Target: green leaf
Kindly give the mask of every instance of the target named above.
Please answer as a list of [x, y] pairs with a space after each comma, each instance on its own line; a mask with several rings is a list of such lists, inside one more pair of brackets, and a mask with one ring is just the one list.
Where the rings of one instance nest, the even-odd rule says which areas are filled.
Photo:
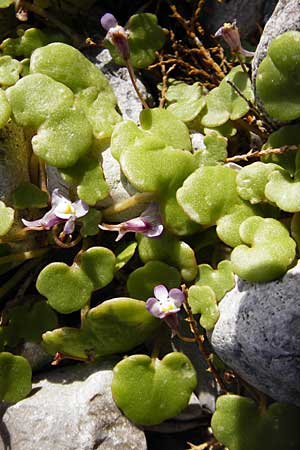
[[[146, 13], [139, 13], [131, 16], [125, 28], [129, 31], [128, 41], [130, 49], [130, 57], [133, 67], [141, 69], [146, 67], [152, 63], [155, 59], [155, 52], [163, 47], [166, 39], [166, 35], [164, 31], [157, 23], [157, 18], [154, 14]], [[114, 60], [117, 64], [124, 65], [124, 61], [114, 46], [107, 40], [105, 40], [105, 44], [109, 50]]]
[[256, 162], [244, 167], [238, 172], [236, 181], [237, 183], [237, 191], [241, 198], [248, 201], [252, 204], [255, 204], [268, 201], [265, 194], [265, 188], [269, 178], [269, 175], [275, 170], [282, 169], [278, 165], [270, 163], [271, 164], [266, 164], [262, 162]]
[[22, 66], [20, 62], [14, 59], [7, 55], [0, 57], [0, 86], [5, 87], [10, 86], [16, 83], [19, 78], [22, 68]]
[[92, 133], [92, 129], [84, 114], [81, 110], [71, 108], [68, 110], [64, 110], [57, 114], [52, 114], [50, 118], [45, 121], [38, 129], [37, 133], [32, 139], [32, 145], [34, 153], [45, 161], [50, 165], [60, 168], [66, 168], [74, 165], [83, 156], [87, 153], [91, 146], [93, 137]]
[[219, 164], [223, 164], [227, 156], [227, 139], [215, 131], [211, 131], [209, 134], [204, 137], [204, 141], [205, 147], [204, 149], [200, 149], [194, 154], [197, 159], [199, 166], [207, 166]]
[[9, 322], [7, 326], [3, 327], [4, 335], [8, 337], [8, 341], [7, 344], [14, 346], [22, 340], [29, 342], [40, 342], [42, 338], [42, 334], [47, 331], [54, 329], [57, 325], [57, 317], [53, 310], [49, 307], [45, 301], [39, 301], [32, 304], [27, 303], [23, 305], [19, 305], [9, 309], [8, 312], [8, 316]]
[[141, 344], [147, 339], [151, 337], [161, 323], [161, 322], [146, 311], [145, 302], [128, 298], [115, 298], [110, 300], [105, 301], [89, 311], [84, 321], [81, 329], [66, 327], [58, 329], [48, 332], [43, 335], [44, 346], [49, 353], [54, 354], [58, 352], [69, 355], [85, 358], [91, 355], [95, 357], [100, 357], [128, 351]]
[[93, 284], [93, 290], [97, 290], [103, 288], [112, 281], [114, 275], [115, 265], [115, 256], [112, 251], [107, 248], [101, 247], [92, 247], [82, 253], [80, 260], [80, 267], [83, 272], [87, 275]]
[[165, 420], [178, 414], [187, 406], [190, 397], [197, 384], [196, 372], [187, 356], [179, 352], [175, 352], [167, 355], [161, 360], [151, 358], [145, 355], [133, 355], [123, 360], [116, 365], [113, 372], [112, 391], [113, 398], [118, 406], [129, 419], [136, 423], [146, 425], [152, 425], [160, 423]]
[[168, 289], [180, 287], [181, 279], [179, 271], [175, 268], [160, 261], [149, 261], [149, 262], [135, 270], [129, 275], [127, 282], [127, 288], [130, 296], [142, 300], [146, 300], [153, 295], [153, 290], [156, 285], [164, 284]]
[[198, 266], [199, 270], [199, 273], [195, 283], [198, 286], [208, 286], [215, 292], [217, 303], [222, 299], [226, 292], [230, 291], [235, 286], [234, 274], [232, 269], [232, 265], [230, 261], [224, 260], [219, 263], [215, 271], [210, 265], [206, 264], [201, 264]]
[[40, 189], [35, 185], [28, 182], [24, 182], [19, 185], [13, 193], [12, 202], [15, 208], [19, 208], [23, 209], [28, 208], [42, 208], [48, 206], [48, 194]]
[[0, 47], [4, 55], [9, 55], [13, 57], [29, 57], [35, 49], [43, 46], [47, 44], [52, 38], [40, 30], [36, 28], [29, 28], [27, 29], [18, 29], [18, 38], [8, 38], [3, 41]]
[[[184, 123], [168, 111], [161, 108], [144, 109], [140, 114], [140, 121], [142, 129], [150, 133], [151, 135], [159, 137], [168, 146], [174, 147], [176, 149], [192, 150], [192, 148], [188, 129]], [[162, 129], [165, 131], [162, 133]]]
[[7, 352], [2, 352], [0, 355], [0, 400], [5, 402], [12, 403], [18, 402], [27, 396], [31, 390], [31, 378], [32, 374], [30, 365], [26, 359], [20, 356], [16, 356]]
[[300, 212], [300, 171], [298, 170], [295, 174], [294, 179], [291, 178], [289, 173], [282, 169], [272, 171], [269, 176], [265, 188], [265, 195], [267, 199], [271, 202], [275, 204], [282, 210], [288, 212]]
[[1, 88], [0, 91], [0, 129], [4, 127], [7, 123], [10, 117], [11, 113], [11, 108], [5, 93]]
[[202, 89], [197, 82], [192, 85], [189, 85], [181, 81], [177, 80], [172, 80], [167, 90], [166, 97], [168, 103], [167, 110], [171, 112], [175, 117], [184, 122], [189, 122], [193, 120], [200, 113], [203, 108], [205, 104], [205, 98]]
[[254, 95], [251, 86], [251, 81], [247, 74], [242, 70], [241, 65], [233, 68], [227, 76], [223, 79], [218, 87], [210, 91], [206, 98], [207, 113], [202, 118], [201, 122], [204, 127], [214, 127], [221, 126], [229, 120], [236, 120], [244, 116], [249, 110], [249, 105], [245, 99], [239, 95], [236, 91], [227, 81], [229, 81], [234, 84], [247, 100], [252, 101], [254, 100]]
[[296, 119], [300, 116], [300, 74], [299, 37], [300, 31], [288, 31], [273, 39], [269, 46], [267, 56], [260, 64], [257, 72], [256, 85], [257, 93], [263, 104], [265, 109], [270, 116], [281, 121], [288, 121]]
[[193, 249], [187, 244], [174, 236], [165, 232], [164, 232], [160, 239], [152, 239], [145, 236], [138, 236], [139, 245], [138, 249], [140, 258], [144, 264], [150, 261], [157, 260], [170, 264], [176, 267], [180, 270], [182, 278], [186, 281], [191, 281], [196, 278], [197, 270], [197, 263]]
[[89, 208], [89, 210], [87, 214], [81, 218], [80, 219], [82, 226], [80, 230], [81, 235], [85, 238], [89, 236], [93, 236], [98, 234], [99, 230], [99, 226], [98, 228], [99, 223], [101, 223], [102, 219], [102, 213], [96, 209], [94, 208]]
[[93, 128], [94, 137], [99, 140], [109, 138], [111, 135], [115, 125], [121, 121], [122, 119], [120, 115], [115, 108], [116, 104], [116, 100], [114, 95], [110, 96], [107, 91], [99, 93], [96, 99], [88, 105], [85, 109], [86, 116]]
[[176, 188], [170, 192], [166, 192], [160, 199], [160, 211], [163, 218], [163, 223], [165, 227], [169, 232], [178, 236], [183, 236], [193, 234], [202, 230], [201, 226], [191, 219], [188, 214], [186, 214], [182, 207], [179, 204], [176, 197]]
[[7, 89], [6, 92], [11, 106], [13, 118], [19, 126], [30, 127], [36, 129], [50, 117], [56, 117], [56, 115], [65, 111], [69, 111], [73, 104], [74, 98], [72, 91], [62, 84], [55, 81], [45, 75], [39, 74], [32, 74], [22, 78], [13, 86]]
[[50, 305], [57, 311], [66, 314], [81, 309], [89, 300], [92, 292], [102, 288], [111, 282], [114, 276], [115, 262], [115, 256], [109, 249], [102, 247], [91, 247], [80, 255], [80, 262], [74, 262], [71, 267], [64, 263], [60, 262], [51, 263], [42, 270], [38, 276], [36, 286], [38, 291], [47, 298]]
[[11, 207], [6, 207], [4, 203], [0, 200], [0, 236], [3, 236], [7, 234], [11, 228], [13, 224], [14, 220], [14, 211]]
[[116, 249], [116, 258], [115, 271], [118, 271], [126, 265], [128, 261], [132, 258], [135, 252], [137, 246], [137, 242], [133, 242], [129, 244], [122, 245]]
[[220, 314], [218, 309], [216, 296], [213, 290], [208, 286], [198, 286], [194, 285], [189, 288], [188, 293], [188, 301], [191, 307], [193, 314], [201, 314], [200, 321], [200, 325], [204, 328], [211, 331], [214, 327], [218, 319]]
[[[295, 124], [293, 125], [289, 125], [282, 127], [271, 134], [268, 138], [267, 142], [264, 144], [263, 149], [272, 148], [278, 148], [283, 146], [296, 145], [300, 144], [300, 124]], [[280, 154], [271, 153], [262, 157], [262, 161], [269, 163], [273, 163], [278, 165], [285, 169], [292, 175], [294, 174], [296, 170], [300, 168], [300, 152], [291, 151], [287, 151]]]
[[71, 267], [62, 262], [54, 262], [46, 266], [40, 273], [37, 279], [36, 285], [38, 292], [46, 297], [50, 306], [60, 313], [67, 314], [80, 309], [89, 301], [93, 288], [93, 284], [89, 277], [80, 268], [77, 264], [73, 264]]
[[216, 232], [220, 240], [221, 240], [227, 245], [234, 248], [242, 243], [240, 236], [239, 229], [241, 224], [249, 217], [261, 215], [261, 216], [265, 215], [262, 213], [269, 213], [264, 208], [260, 208], [254, 204], [253, 206], [246, 202], [244, 202], [241, 204], [236, 206], [229, 211], [229, 213], [221, 217], [217, 222]]
[[228, 167], [220, 166], [205, 166], [198, 169], [185, 180], [182, 187], [177, 192], [176, 196], [179, 204], [188, 216], [194, 221], [202, 225], [211, 226], [215, 224], [223, 216], [232, 210], [234, 206], [242, 202], [236, 191], [236, 172]]
[[109, 195], [109, 187], [104, 178], [103, 171], [100, 163], [97, 158], [88, 154], [78, 160], [76, 164], [61, 171], [64, 179], [69, 183], [77, 185], [77, 193], [78, 197], [89, 205], [94, 206], [99, 201], [103, 199]]
[[14, 0], [0, 0], [0, 8], [6, 8], [10, 6], [10, 5], [14, 3]]
[[108, 95], [112, 96], [112, 90], [106, 78], [99, 69], [84, 56], [80, 51], [69, 45], [63, 43], [55, 42], [35, 50], [31, 57], [30, 68], [30, 73], [38, 73], [46, 75], [59, 82], [62, 83], [76, 93], [93, 85], [99, 91], [107, 91]]
[[273, 403], [265, 410], [259, 408], [252, 399], [247, 398], [231, 394], [220, 396], [217, 400], [215, 413], [213, 415], [211, 424], [214, 435], [218, 441], [224, 445], [230, 450], [298, 450], [300, 446], [300, 434], [299, 430], [300, 410], [297, 406], [280, 403]]
[[254, 282], [264, 282], [271, 281], [283, 275], [295, 258], [295, 250], [296, 244], [285, 227], [278, 221], [270, 218], [264, 219], [262, 217], [254, 216], [245, 220], [241, 225], [239, 230], [241, 239], [246, 245], [240, 245], [233, 250], [231, 257], [234, 272], [243, 279]]
[[[195, 162], [191, 153], [182, 150], [178, 150], [171, 147], [162, 147], [161, 143], [151, 138], [147, 138], [137, 146], [127, 148], [121, 155], [120, 162], [122, 170], [131, 184], [139, 191], [156, 192], [164, 194], [166, 190], [170, 190], [180, 186], [182, 182], [195, 168]], [[135, 157], [138, 153], [139, 157]]]

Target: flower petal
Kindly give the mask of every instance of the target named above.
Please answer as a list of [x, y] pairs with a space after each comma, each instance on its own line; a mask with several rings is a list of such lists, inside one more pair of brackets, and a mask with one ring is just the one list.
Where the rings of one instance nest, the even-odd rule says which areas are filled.
[[157, 299], [163, 302], [164, 300], [165, 302], [168, 298], [168, 292], [167, 288], [163, 285], [158, 285], [154, 287], [154, 294]]
[[71, 216], [68, 221], [65, 223], [63, 231], [66, 234], [72, 234], [74, 232], [75, 226], [75, 222], [76, 218], [75, 216]]
[[173, 300], [176, 307], [179, 308], [181, 307], [185, 300], [185, 296], [183, 292], [180, 289], [174, 288], [169, 291], [169, 298], [171, 298]]
[[149, 313], [155, 317], [160, 318], [160, 319], [164, 317], [165, 315], [166, 314], [162, 312], [160, 308], [160, 303], [156, 300], [158, 299], [151, 297], [153, 298], [148, 298], [148, 300], [146, 302], [146, 308]]
[[72, 205], [75, 211], [75, 215], [77, 219], [78, 218], [82, 217], [87, 214], [89, 210], [89, 206], [83, 201], [81, 200], [75, 201], [77, 202], [72, 203]]
[[159, 237], [162, 233], [164, 229], [163, 225], [161, 224], [157, 224], [157, 225], [148, 230], [147, 230], [142, 234], [150, 238], [152, 238]]
[[109, 29], [117, 26], [117, 21], [115, 17], [111, 13], [107, 13], [103, 15], [100, 20], [102, 27], [107, 31], [109, 31]]

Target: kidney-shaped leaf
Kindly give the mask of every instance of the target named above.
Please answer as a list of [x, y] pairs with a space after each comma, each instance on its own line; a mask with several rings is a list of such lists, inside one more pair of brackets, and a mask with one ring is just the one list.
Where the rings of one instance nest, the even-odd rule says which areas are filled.
[[202, 225], [210, 226], [216, 224], [217, 220], [226, 214], [236, 205], [242, 202], [236, 191], [236, 172], [229, 167], [219, 166], [205, 166], [198, 169], [185, 180], [182, 187], [177, 192], [177, 199], [179, 204], [189, 217], [196, 222]]
[[26, 359], [20, 356], [16, 356], [7, 352], [2, 352], [0, 355], [0, 400], [5, 402], [14, 403], [19, 401], [26, 397], [31, 392], [31, 379], [32, 373], [30, 365]]
[[198, 286], [194, 285], [189, 288], [188, 295], [188, 301], [191, 307], [193, 314], [201, 314], [200, 321], [200, 325], [204, 328], [208, 330], [213, 329], [219, 317], [219, 309], [218, 309], [216, 296], [213, 290], [208, 286]]
[[262, 101], [267, 112], [273, 118], [283, 121], [287, 121], [295, 119], [300, 116], [300, 58], [299, 47], [300, 31], [288, 31], [273, 39], [269, 47], [267, 56], [261, 63], [258, 69], [256, 81], [257, 94]]
[[300, 409], [295, 406], [276, 402], [272, 404], [265, 410], [259, 408], [252, 399], [231, 394], [221, 396], [217, 399], [216, 410], [212, 418], [211, 426], [215, 437], [230, 450], [298, 450], [300, 447], [300, 434], [299, 429], [300, 413]]
[[156, 359], [152, 359], [145, 355], [134, 355], [127, 358], [118, 363], [114, 368], [112, 386], [112, 395], [117, 405], [129, 419], [136, 423], [146, 425], [154, 425], [180, 413], [187, 405], [193, 390], [195, 389], [197, 382], [196, 372], [189, 359], [183, 353], [176, 352], [166, 355], [162, 360]]
[[257, 282], [265, 282], [273, 280], [283, 275], [295, 258], [295, 251], [296, 243], [289, 235], [288, 230], [279, 221], [269, 218], [265, 219], [256, 215], [245, 220], [240, 227], [240, 235], [241, 239], [245, 244], [240, 245], [233, 250], [231, 257], [234, 272], [242, 278], [248, 281]]
[[14, 211], [12, 208], [8, 207], [1, 201], [0, 202], [0, 236], [3, 236], [8, 233], [11, 228], [13, 224], [14, 218]]
[[127, 288], [129, 293], [133, 298], [137, 298], [142, 300], [146, 300], [153, 295], [153, 290], [156, 285], [164, 284], [168, 289], [180, 287], [181, 279], [179, 271], [175, 268], [161, 261], [148, 261], [143, 267], [139, 267], [130, 274], [127, 281]]
[[[163, 47], [166, 39], [166, 35], [164, 31], [157, 23], [157, 19], [156, 15], [148, 13], [139, 13], [131, 16], [126, 26], [126, 28], [129, 32], [128, 42], [130, 47], [131, 59], [133, 66], [140, 69], [146, 67], [154, 61], [155, 57], [155, 52]], [[109, 49], [114, 60], [119, 64], [124, 65], [124, 61], [113, 45], [106, 39], [105, 43]]]

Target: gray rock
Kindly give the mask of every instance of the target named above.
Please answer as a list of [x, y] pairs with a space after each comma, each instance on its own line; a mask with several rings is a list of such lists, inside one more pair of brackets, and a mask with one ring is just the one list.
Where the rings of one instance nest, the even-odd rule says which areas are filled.
[[204, 11], [202, 22], [207, 30], [214, 34], [218, 28], [222, 26], [224, 22], [231, 22], [236, 19], [242, 38], [246, 38], [258, 32], [258, 24], [263, 25], [273, 10], [278, 0], [231, 0], [220, 2], [217, 0], [211, 0], [207, 5]]
[[[143, 108], [141, 103], [135, 91], [131, 82], [127, 68], [116, 65], [113, 61], [108, 50], [104, 48], [96, 57], [93, 61], [97, 67], [101, 70], [108, 79], [110, 84], [112, 87], [117, 98], [118, 105], [124, 120], [130, 119], [136, 122], [139, 122], [139, 115]], [[151, 103], [151, 98], [144, 85], [137, 75], [137, 85], [142, 95], [146, 100], [146, 101]]]
[[294, 30], [300, 30], [300, 0], [279, 0], [275, 9], [272, 15], [268, 21], [265, 27], [258, 46], [255, 53], [252, 64], [253, 80], [255, 80], [258, 67], [260, 63], [265, 57], [269, 46], [272, 40], [276, 37], [287, 31]]
[[32, 342], [25, 342], [22, 346], [20, 355], [27, 359], [31, 367], [33, 372], [36, 372], [46, 368], [48, 365], [48, 369], [53, 358], [49, 353], [45, 352], [40, 344]]
[[1, 450], [113, 450], [146, 450], [146, 440], [143, 432], [128, 421], [117, 408], [113, 401], [111, 394], [112, 362], [103, 362], [94, 364], [70, 366], [62, 369], [57, 368], [52, 372], [45, 373], [42, 377], [36, 379], [33, 387], [32, 396], [6, 409], [7, 405], [1, 405], [2, 422], [0, 429], [2, 439], [0, 446]]
[[300, 31], [300, 0], [279, 0], [273, 13], [266, 25], [255, 53], [252, 63], [252, 83], [256, 98], [257, 105], [263, 114], [277, 129], [282, 123], [275, 120], [268, 116], [264, 109], [263, 105], [256, 92], [256, 80], [258, 68], [262, 60], [266, 57], [268, 48], [273, 39], [287, 31]]
[[211, 335], [211, 342], [214, 349], [221, 359], [238, 373], [244, 380], [278, 401], [290, 403], [300, 406], [300, 292], [299, 288], [300, 276], [300, 263], [292, 269], [281, 279], [268, 283], [254, 284], [238, 280], [235, 288], [227, 294], [220, 303], [220, 317]]

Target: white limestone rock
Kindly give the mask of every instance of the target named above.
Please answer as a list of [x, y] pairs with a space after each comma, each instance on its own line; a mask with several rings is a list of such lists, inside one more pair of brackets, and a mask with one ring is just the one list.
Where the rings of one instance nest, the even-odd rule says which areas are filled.
[[62, 368], [58, 368], [35, 379], [31, 396], [6, 409], [7, 405], [1, 405], [1, 413], [2, 417], [1, 430], [0, 450], [4, 450], [10, 448], [14, 450], [135, 450], [147, 450], [144, 433], [125, 418], [115, 404], [111, 396], [112, 362], [102, 362], [88, 365], [83, 364]]
[[225, 363], [233, 369], [246, 381], [277, 401], [290, 403], [300, 406], [300, 263], [292, 269], [282, 278], [268, 283], [249, 283], [239, 279], [234, 289], [225, 295], [220, 304], [220, 317], [211, 335], [211, 342], [215, 351]]

